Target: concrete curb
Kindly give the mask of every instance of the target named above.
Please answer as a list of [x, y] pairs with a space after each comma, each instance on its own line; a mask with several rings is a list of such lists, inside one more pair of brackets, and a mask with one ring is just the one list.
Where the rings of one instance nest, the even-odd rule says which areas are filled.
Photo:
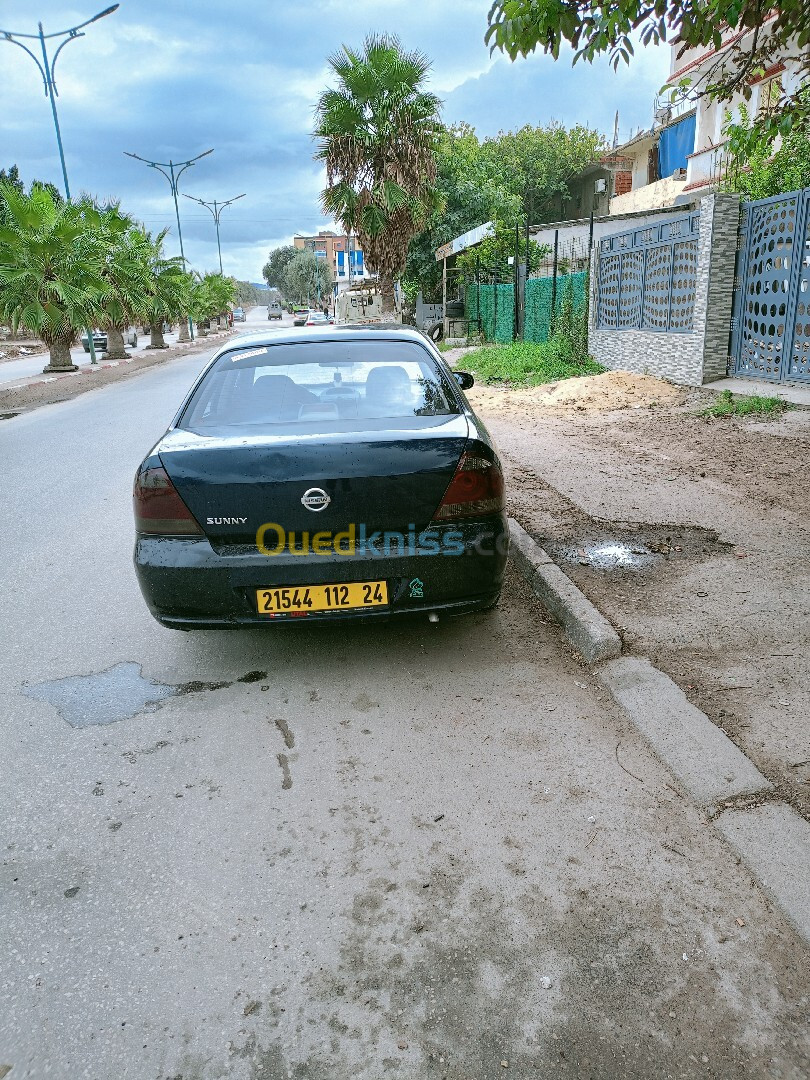
[[594, 672], [661, 761], [674, 775], [693, 802], [708, 811], [719, 833], [805, 942], [810, 945], [810, 825], [787, 804], [772, 802], [741, 808], [727, 806], [729, 800], [755, 796], [772, 796], [773, 786], [713, 722], [690, 702], [674, 682], [644, 658], [621, 656], [621, 641], [609, 623], [520, 526], [510, 518], [511, 559], [546, 608], [561, 624], [568, 638], [589, 663], [599, 663]]
[[625, 656], [602, 665], [597, 673], [599, 679], [646, 739], [656, 754], [677, 778], [698, 805], [706, 807], [731, 799], [770, 792], [772, 785], [722, 731], [688, 700], [682, 690], [666, 675], [654, 667], [647, 659]]
[[786, 916], [806, 942], [810, 943], [810, 825], [788, 805], [773, 802], [744, 810], [727, 809], [713, 822], [727, 842], [747, 866], [757, 882]]
[[610, 623], [533, 540], [517, 522], [509, 518], [511, 556], [521, 574], [527, 581], [544, 606], [562, 626], [569, 640], [589, 663], [595, 663], [621, 655], [621, 640]]

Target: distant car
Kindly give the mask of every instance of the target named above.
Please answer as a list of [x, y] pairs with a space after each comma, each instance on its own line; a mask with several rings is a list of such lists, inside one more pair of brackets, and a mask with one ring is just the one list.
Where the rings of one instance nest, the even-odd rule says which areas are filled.
[[273, 301], [268, 305], [267, 312], [267, 316], [268, 320], [276, 319], [281, 320], [283, 316], [283, 311], [281, 305], [278, 301]]
[[[94, 347], [97, 352], [103, 352], [107, 351], [107, 333], [97, 330], [93, 330], [93, 341]], [[138, 339], [136, 329], [130, 328], [123, 332], [123, 337], [125, 346], [136, 348]], [[83, 348], [86, 353], [90, 353], [89, 341], [87, 331], [83, 331], [81, 337], [81, 341]]]
[[310, 309], [298, 307], [293, 309], [293, 326], [304, 326], [306, 323], [310, 315]]
[[236, 308], [234, 308], [232, 314], [233, 322], [246, 322], [246, 314], [241, 306]]
[[320, 312], [313, 311], [309, 313], [309, 315], [304, 325], [309, 326], [326, 326], [334, 323], [334, 319]]

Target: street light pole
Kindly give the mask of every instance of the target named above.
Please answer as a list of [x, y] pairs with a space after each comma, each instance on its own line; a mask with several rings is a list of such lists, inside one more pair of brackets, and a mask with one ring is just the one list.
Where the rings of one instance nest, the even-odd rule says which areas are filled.
[[[85, 36], [83, 28], [115, 12], [121, 6], [117, 3], [105, 9], [83, 23], [60, 32], [45, 34], [42, 22], [38, 22], [38, 34], [30, 34], [7, 31], [0, 29], [0, 39], [16, 45], [29, 55], [36, 65], [43, 80], [44, 92], [50, 101], [62, 173], [66, 199], [70, 204], [71, 196], [56, 103], [58, 92], [55, 80], [55, 68], [58, 57], [65, 45], [72, 40]], [[91, 364], [97, 364], [92, 330], [88, 327], [87, 332]], [[32, 41], [39, 40], [42, 56], [41, 64], [34, 52], [21, 39]], [[58, 38], [63, 38], [52, 57], [49, 59], [46, 42]]]
[[220, 275], [223, 275], [223, 268], [221, 251], [220, 232], [220, 218], [222, 210], [244, 196], [245, 198], [245, 192], [227, 201], [219, 202], [216, 200], [209, 202], [184, 193], [184, 196], [206, 207], [212, 214], [215, 222], [218, 251]]
[[[160, 172], [169, 182], [174, 201], [181, 257], [185, 268], [186, 266], [179, 211], [178, 196], [178, 185], [180, 177], [185, 170], [202, 158], [213, 152], [213, 147], [191, 159], [179, 162], [170, 161], [165, 163], [150, 160], [130, 152], [123, 152], [128, 156], [144, 163]], [[189, 315], [188, 320], [189, 333], [192, 342], [194, 338], [193, 323]]]

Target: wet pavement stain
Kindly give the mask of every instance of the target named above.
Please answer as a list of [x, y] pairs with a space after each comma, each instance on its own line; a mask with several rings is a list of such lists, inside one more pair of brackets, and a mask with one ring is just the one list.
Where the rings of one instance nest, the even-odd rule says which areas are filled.
[[128, 719], [142, 712], [153, 711], [166, 699], [178, 693], [179, 688], [154, 682], [142, 677], [140, 664], [133, 662], [123, 662], [97, 674], [71, 676], [22, 687], [26, 696], [51, 704], [69, 725], [76, 728], [105, 725]]
[[294, 735], [288, 725], [286, 720], [282, 719], [275, 719], [275, 725], [283, 736], [284, 742], [288, 750], [294, 748], [295, 742]]
[[287, 754], [279, 753], [277, 759], [282, 772], [282, 789], [285, 790], [292, 788], [293, 783], [290, 768], [290, 759]]
[[[218, 690], [230, 687], [234, 682], [251, 683], [267, 677], [266, 672], [250, 672], [235, 680], [213, 681], [194, 681], [178, 684], [166, 684], [144, 678], [141, 673], [141, 665], [135, 662], [121, 662], [99, 673], [71, 676], [23, 686], [21, 691], [28, 697], [46, 702], [56, 708], [62, 719], [75, 728], [113, 724], [146, 712], [154, 712], [170, 697]], [[136, 753], [150, 753], [162, 748], [161, 743], [153, 748]]]

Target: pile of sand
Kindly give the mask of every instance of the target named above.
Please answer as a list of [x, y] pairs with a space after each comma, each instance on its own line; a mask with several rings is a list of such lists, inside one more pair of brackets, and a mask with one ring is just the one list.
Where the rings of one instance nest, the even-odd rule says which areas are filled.
[[601, 412], [681, 403], [687, 394], [683, 389], [655, 377], [619, 371], [610, 371], [599, 375], [572, 378], [528, 389], [506, 389], [477, 385], [467, 393], [472, 404], [486, 414], [513, 412], [533, 413], [543, 410], [555, 411]]

